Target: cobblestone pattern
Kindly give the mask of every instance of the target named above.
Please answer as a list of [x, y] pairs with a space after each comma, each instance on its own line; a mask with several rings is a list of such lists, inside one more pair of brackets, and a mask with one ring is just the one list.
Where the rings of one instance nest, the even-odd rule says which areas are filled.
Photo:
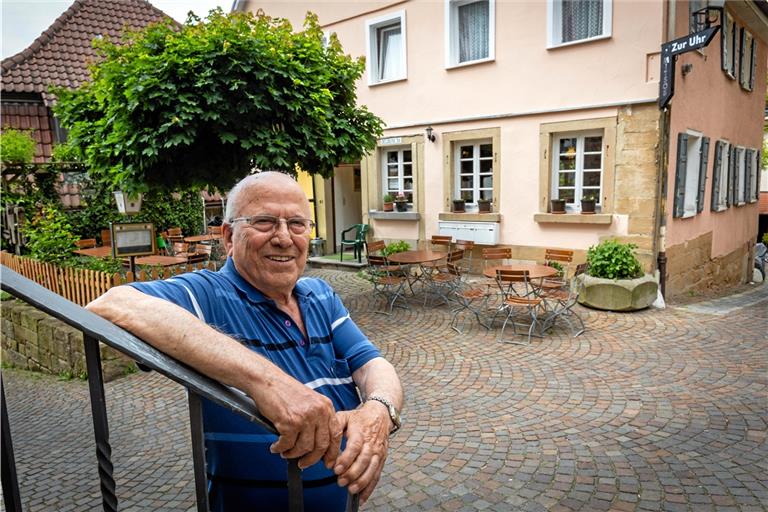
[[[768, 299], [763, 295], [743, 294], [740, 307], [727, 300], [728, 316], [673, 307], [625, 314], [581, 310], [588, 330], [575, 340], [559, 330], [528, 347], [501, 344], [481, 327], [473, 326], [459, 336], [449, 328], [446, 308], [397, 310], [392, 317], [375, 314], [370, 287], [353, 273], [321, 270], [311, 272], [328, 280], [339, 291], [358, 323], [399, 370], [407, 394], [403, 429], [392, 440], [389, 462], [375, 495], [363, 510], [531, 511], [604, 510], [631, 511], [755, 511], [768, 509], [768, 442]], [[5, 376], [18, 466], [27, 510], [98, 510], [98, 490], [87, 394], [83, 383], [57, 383], [47, 378], [29, 378], [10, 371]], [[122, 510], [190, 510], [194, 502], [186, 407], [183, 391], [160, 376], [139, 374], [107, 384], [113, 451]], [[717, 301], [709, 301], [708, 307], [717, 310]]]

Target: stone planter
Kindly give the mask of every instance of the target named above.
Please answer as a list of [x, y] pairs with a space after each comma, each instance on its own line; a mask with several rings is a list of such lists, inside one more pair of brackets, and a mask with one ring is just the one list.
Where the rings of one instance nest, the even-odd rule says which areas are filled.
[[581, 274], [576, 278], [579, 289], [578, 303], [596, 309], [616, 311], [634, 311], [649, 307], [657, 299], [658, 281], [652, 276], [647, 274], [641, 277], [633, 279], [619, 279], [619, 280], [599, 278]]

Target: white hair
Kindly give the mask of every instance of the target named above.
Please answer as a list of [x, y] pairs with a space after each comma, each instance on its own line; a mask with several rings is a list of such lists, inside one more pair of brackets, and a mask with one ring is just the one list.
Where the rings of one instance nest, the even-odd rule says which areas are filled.
[[283, 176], [290, 179], [296, 183], [289, 175], [281, 172], [273, 171], [264, 171], [254, 174], [248, 175], [236, 184], [227, 194], [227, 199], [224, 223], [231, 224], [232, 219], [237, 217], [241, 206], [239, 203], [240, 196], [243, 191], [253, 186], [257, 185], [259, 181], [271, 178], [273, 179], [278, 176]]

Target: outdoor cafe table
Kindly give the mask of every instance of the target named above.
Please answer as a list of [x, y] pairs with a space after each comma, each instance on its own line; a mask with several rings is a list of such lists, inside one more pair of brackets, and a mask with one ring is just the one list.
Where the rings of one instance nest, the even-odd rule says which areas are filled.
[[221, 234], [206, 234], [204, 235], [196, 235], [192, 236], [184, 237], [184, 242], [191, 243], [198, 243], [212, 241], [222, 239], [223, 235]]
[[135, 260], [135, 264], [139, 265], [160, 266], [166, 267], [188, 263], [186, 257], [184, 257], [157, 255], [151, 255], [149, 256], [137, 257]]
[[111, 246], [99, 246], [101, 247], [96, 247], [84, 249], [78, 249], [74, 251], [75, 254], [97, 258], [110, 258], [112, 254], [111, 250]]
[[510, 264], [508, 265], [499, 265], [486, 268], [483, 272], [484, 276], [493, 279], [497, 278], [496, 277], [497, 270], [518, 271], [528, 271], [528, 276], [529, 280], [542, 279], [556, 275], [558, 271], [556, 268], [540, 264]]
[[[390, 254], [387, 258], [388, 262], [404, 265], [412, 265], [438, 261], [447, 257], [449, 253], [427, 250], [411, 250]], [[416, 281], [421, 280], [421, 275], [415, 277], [415, 281], [411, 281], [409, 286], [413, 292], [412, 284]]]

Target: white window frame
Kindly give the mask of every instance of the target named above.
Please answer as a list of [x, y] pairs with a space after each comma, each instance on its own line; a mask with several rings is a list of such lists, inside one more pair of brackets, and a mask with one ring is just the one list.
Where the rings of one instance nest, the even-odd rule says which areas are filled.
[[747, 202], [752, 203], [757, 202], [759, 198], [758, 187], [757, 182], [760, 177], [759, 173], [760, 161], [760, 153], [758, 149], [752, 149], [751, 154], [750, 183], [750, 190], [747, 191]]
[[747, 30], [743, 28], [741, 37], [740, 50], [741, 57], [739, 69], [739, 82], [743, 90], [752, 91], [751, 83], [753, 83], [752, 76], [754, 57], [754, 49], [753, 51], [754, 40], [753, 35]]
[[[716, 211], [725, 211], [728, 207], [729, 179], [729, 165], [731, 144], [725, 140], [721, 140], [720, 167], [716, 169], [714, 167], [712, 173], [718, 173], [718, 182], [719, 186], [718, 195], [716, 201]], [[714, 181], [714, 174], [713, 175], [713, 183]]]
[[736, 162], [737, 186], [735, 193], [735, 202], [736, 206], [742, 206], [746, 204], [746, 148], [741, 146], [736, 146]]
[[[473, 178], [472, 197], [472, 201], [467, 201], [466, 204], [471, 210], [477, 207], [477, 201], [481, 196], [481, 191], [489, 191], [492, 198], [494, 191], [493, 183], [494, 181], [494, 165], [495, 153], [492, 139], [464, 140], [455, 142], [454, 147], [454, 167], [453, 171], [454, 175], [454, 198], [460, 198], [462, 190], [461, 185], [461, 162], [470, 160], [461, 158], [461, 146], [473, 146], [473, 155], [471, 160], [473, 163], [472, 180]], [[480, 145], [491, 145], [491, 152], [490, 156], [484, 157], [480, 156]], [[486, 172], [480, 173], [480, 161], [491, 161], [491, 168]], [[490, 175], [491, 181], [491, 187], [480, 187], [482, 178]]]
[[603, 29], [600, 35], [588, 38], [565, 42], [562, 41], [562, 0], [547, 0], [547, 49], [569, 46], [608, 38], [612, 37], [612, 8], [613, 0], [603, 0]]
[[[446, 29], [444, 34], [445, 58], [445, 66], [447, 69], [466, 66], [495, 60], [495, 0], [446, 0], [444, 5], [445, 25]], [[488, 19], [489, 23], [488, 32], [488, 56], [484, 58], [463, 62], [459, 62], [459, 51], [458, 34], [459, 30], [458, 21], [458, 7], [464, 5], [474, 3], [480, 1], [487, 1], [489, 14]]]
[[[381, 153], [381, 174], [383, 195], [389, 193], [395, 196], [399, 193], [411, 193], [411, 197], [415, 199], [416, 189], [416, 167], [414, 159], [416, 155], [413, 150], [413, 146], [409, 144], [400, 146], [388, 146], [380, 147]], [[389, 189], [389, 179], [394, 179], [388, 174], [390, 164], [387, 159], [387, 153], [395, 151], [398, 155], [398, 160], [396, 164], [398, 173], [397, 176], [397, 189]], [[404, 173], [404, 166], [410, 163], [411, 171], [412, 189], [404, 189], [404, 183], [405, 176]], [[403, 152], [406, 151], [411, 151], [411, 160], [405, 162]], [[407, 203], [412, 206], [413, 201]]]
[[[601, 164], [599, 169], [589, 169], [588, 172], [600, 172], [600, 183], [596, 196], [596, 207], [601, 208], [604, 187], [605, 165], [605, 133], [603, 129], [572, 132], [561, 132], [552, 134], [551, 160], [552, 164], [551, 171], [551, 198], [559, 199], [559, 182], [560, 140], [568, 138], [577, 138], [575, 161], [576, 165], [573, 171], [575, 175], [574, 186], [574, 203], [566, 203], [566, 211], [573, 211], [577, 212], [581, 210], [580, 202], [586, 190], [594, 190], [593, 185], [586, 189], [583, 184], [584, 172], [583, 166], [585, 151], [585, 138], [589, 137], [600, 136], [602, 139], [599, 153], [601, 157]], [[596, 154], [596, 152], [589, 152], [589, 154]]]
[[[365, 27], [366, 39], [366, 63], [368, 74], [368, 85], [370, 86], [398, 81], [407, 79], [407, 48], [406, 25], [406, 12], [402, 10], [366, 21]], [[395, 73], [392, 77], [385, 79], [381, 78], [381, 67], [379, 33], [380, 29], [385, 28], [399, 23], [402, 43], [399, 54], [400, 61], [402, 62], [401, 68], [399, 73]]]
[[735, 66], [736, 56], [735, 58], [736, 51], [735, 36], [736, 26], [733, 18], [730, 13], [725, 13], [725, 23], [723, 24], [721, 36], [721, 52], [722, 66], [723, 70], [728, 77], [734, 80], [736, 79]]

